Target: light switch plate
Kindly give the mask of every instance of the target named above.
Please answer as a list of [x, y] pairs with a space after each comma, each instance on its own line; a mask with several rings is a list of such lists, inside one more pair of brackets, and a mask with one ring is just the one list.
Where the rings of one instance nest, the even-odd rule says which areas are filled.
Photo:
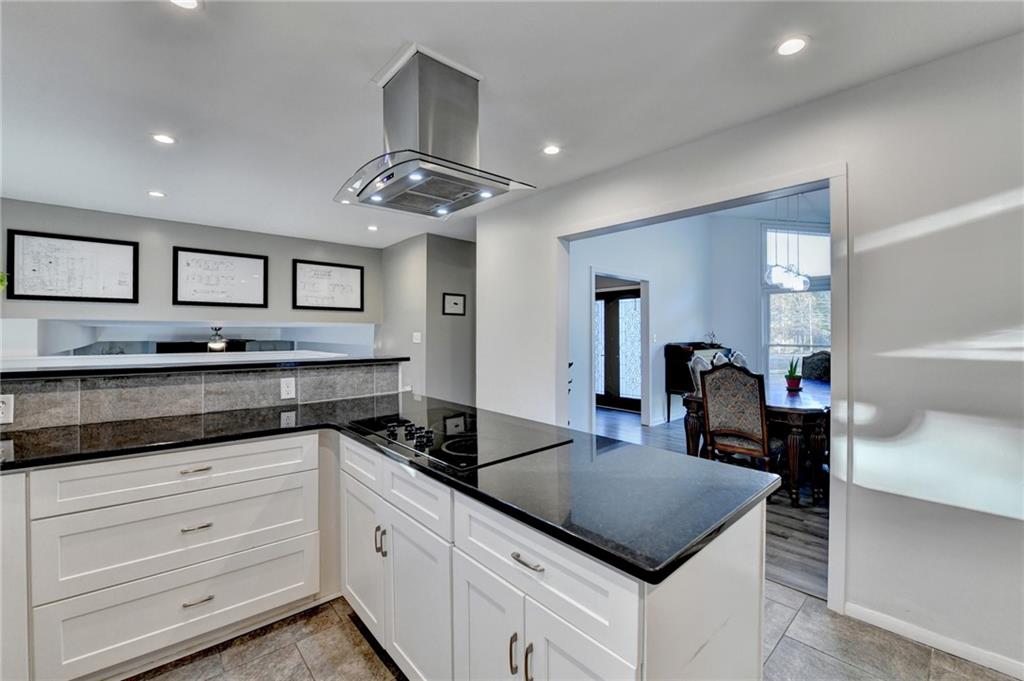
[[281, 399], [294, 399], [296, 396], [296, 392], [295, 377], [288, 377], [286, 378], [281, 378], [280, 385]]
[[415, 345], [422, 342], [422, 333], [417, 331], [412, 333], [412, 341]]
[[5, 395], [0, 395], [0, 424], [12, 424], [14, 416], [14, 394], [7, 394]]

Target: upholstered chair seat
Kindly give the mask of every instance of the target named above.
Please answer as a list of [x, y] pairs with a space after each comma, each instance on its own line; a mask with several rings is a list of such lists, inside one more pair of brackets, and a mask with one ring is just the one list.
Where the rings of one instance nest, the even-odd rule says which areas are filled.
[[807, 356], [802, 359], [801, 374], [804, 379], [830, 382], [830, 351], [819, 351]]

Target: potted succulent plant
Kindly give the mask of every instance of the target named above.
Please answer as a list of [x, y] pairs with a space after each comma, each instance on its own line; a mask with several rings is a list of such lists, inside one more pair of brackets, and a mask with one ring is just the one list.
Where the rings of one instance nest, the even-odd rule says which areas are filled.
[[790, 361], [788, 369], [785, 375], [787, 386], [787, 390], [793, 392], [801, 391], [801, 383], [802, 377], [799, 371], [799, 359], [795, 358]]

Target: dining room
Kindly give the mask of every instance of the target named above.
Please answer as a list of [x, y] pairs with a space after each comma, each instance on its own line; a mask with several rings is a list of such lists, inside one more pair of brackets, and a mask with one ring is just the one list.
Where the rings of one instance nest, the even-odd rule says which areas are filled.
[[[571, 350], [570, 423], [601, 435], [631, 440], [733, 465], [759, 468], [780, 474], [784, 486], [768, 501], [766, 576], [770, 580], [823, 599], [827, 595], [831, 394], [831, 254], [830, 193], [827, 186], [812, 185], [695, 215], [569, 242]], [[644, 282], [644, 297], [625, 296], [625, 286], [611, 286], [608, 273], [625, 273]]]

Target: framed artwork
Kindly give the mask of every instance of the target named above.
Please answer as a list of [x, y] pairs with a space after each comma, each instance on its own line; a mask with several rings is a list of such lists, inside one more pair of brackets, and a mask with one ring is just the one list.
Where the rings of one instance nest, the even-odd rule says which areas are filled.
[[8, 280], [7, 295], [8, 299], [96, 302], [138, 303], [139, 279], [139, 242], [9, 229], [7, 233], [7, 262]]
[[268, 256], [174, 246], [173, 251], [173, 305], [227, 306], [234, 307], [268, 307]]
[[466, 316], [466, 296], [463, 294], [443, 292], [443, 315]]
[[364, 311], [364, 268], [360, 266], [295, 259], [293, 259], [292, 276], [293, 295], [292, 300], [292, 309], [311, 309], [345, 311]]

